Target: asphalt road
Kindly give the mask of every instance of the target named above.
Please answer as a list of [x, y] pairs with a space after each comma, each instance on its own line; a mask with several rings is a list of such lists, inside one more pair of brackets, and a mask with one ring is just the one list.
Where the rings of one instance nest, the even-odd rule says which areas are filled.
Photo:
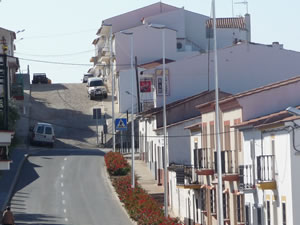
[[[102, 108], [102, 114], [106, 113], [106, 118], [110, 118], [111, 104], [111, 98], [110, 96], [103, 101], [89, 100], [87, 93], [86, 84], [56, 84], [48, 85], [39, 84], [35, 85], [31, 85], [31, 112], [30, 110], [31, 125], [38, 121], [43, 122], [48, 122], [54, 124], [55, 132], [57, 139], [56, 146], [60, 148], [79, 147], [90, 147], [92, 148], [96, 146], [96, 120], [92, 119], [93, 108]], [[102, 126], [99, 126], [99, 138], [102, 128]], [[99, 125], [105, 121], [103, 120], [99, 121]]]
[[52, 123], [55, 129], [56, 141], [53, 149], [41, 146], [29, 147], [32, 154], [24, 164], [11, 201], [11, 206], [16, 218], [16, 224], [31, 224], [38, 225], [49, 224], [112, 225], [123, 225], [132, 224], [112, 189], [106, 176], [104, 164], [104, 152], [96, 148], [96, 121], [92, 119], [92, 109], [100, 107], [109, 117], [111, 104], [111, 97], [104, 101], [90, 101], [87, 96], [85, 84], [60, 84], [44, 85], [31, 85], [31, 96], [29, 117], [31, 125], [38, 121]]

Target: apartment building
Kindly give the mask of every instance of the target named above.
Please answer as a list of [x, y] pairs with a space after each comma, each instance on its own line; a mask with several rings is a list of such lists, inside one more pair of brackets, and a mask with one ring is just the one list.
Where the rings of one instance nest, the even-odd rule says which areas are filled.
[[[251, 208], [264, 205], [260, 203], [256, 204], [253, 203], [253, 199], [258, 200], [253, 196], [254, 190], [258, 188], [274, 190], [275, 186], [269, 172], [274, 168], [271, 163], [273, 159], [271, 152], [266, 152], [266, 156], [257, 156], [257, 172], [260, 179], [271, 179], [267, 180], [258, 181], [259, 185], [252, 185], [246, 182], [254, 179], [250, 173], [253, 168], [249, 164], [253, 156], [253, 151], [249, 151], [249, 136], [245, 137], [245, 132], [241, 133], [237, 128], [239, 124], [254, 118], [258, 118], [264, 115], [282, 110], [289, 106], [299, 105], [299, 100], [296, 94], [300, 87], [300, 76], [283, 81], [278, 82], [238, 94], [226, 97], [220, 100], [220, 131], [221, 147], [223, 203], [223, 217], [227, 224], [247, 224], [251, 214], [249, 206], [251, 202]], [[197, 106], [197, 108], [201, 113], [201, 123], [196, 123], [185, 128], [190, 130], [191, 136], [191, 150], [186, 154], [191, 155], [192, 165], [184, 165], [180, 168], [170, 168], [169, 185], [171, 190], [176, 190], [177, 194], [173, 191], [171, 203], [175, 205], [170, 207], [176, 208], [175, 212], [182, 212], [178, 216], [182, 219], [200, 224], [206, 224], [210, 225], [217, 224], [218, 217], [217, 210], [218, 198], [217, 193], [218, 183], [217, 178], [215, 122], [215, 101]], [[254, 136], [261, 141], [261, 131], [258, 129]], [[244, 127], [253, 135], [253, 130], [245, 122]], [[273, 122], [265, 118], [263, 121], [269, 125]], [[244, 152], [244, 147], [247, 142], [248, 153]], [[251, 197], [246, 200], [249, 189]], [[248, 203], [244, 209], [245, 202]], [[249, 188], [242, 188], [246, 185]], [[178, 209], [179, 204], [182, 207]], [[186, 212], [192, 212], [187, 215]], [[262, 155], [260, 150], [257, 151]], [[189, 202], [194, 204], [186, 204]], [[179, 197], [179, 194], [184, 195]]]

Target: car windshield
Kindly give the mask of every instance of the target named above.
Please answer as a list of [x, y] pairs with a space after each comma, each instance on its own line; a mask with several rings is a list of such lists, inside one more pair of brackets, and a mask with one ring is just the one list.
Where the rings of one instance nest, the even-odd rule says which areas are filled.
[[94, 81], [91, 81], [90, 84], [91, 87], [96, 86], [104, 86], [104, 85], [102, 80], [98, 80]]

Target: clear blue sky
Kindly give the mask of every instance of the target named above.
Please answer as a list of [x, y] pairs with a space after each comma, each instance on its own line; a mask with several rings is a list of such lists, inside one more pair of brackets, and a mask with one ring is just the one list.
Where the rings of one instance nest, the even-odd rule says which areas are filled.
[[[25, 32], [17, 33], [16, 48], [16, 54], [19, 58], [59, 62], [82, 64], [90, 64], [89, 60], [94, 54], [94, 47], [91, 43], [96, 36], [95, 33], [100, 26], [102, 20], [157, 2], [157, 0], [131, 0], [127, 1], [119, 0], [83, 0], [85, 1], [74, 0], [0, 0], [0, 27], [15, 31], [25, 29]], [[260, 43], [269, 44], [274, 41], [278, 41], [283, 44], [286, 49], [300, 51], [300, 30], [297, 25], [300, 20], [300, 0], [249, 0], [248, 8], [251, 15], [252, 37], [252, 41]], [[81, 82], [82, 75], [87, 72], [89, 66], [78, 66], [60, 65], [41, 63], [20, 60], [21, 70], [25, 72], [27, 65], [30, 65], [31, 73], [38, 72], [46, 72], [51, 80], [55, 83], [76, 83]], [[183, 7], [188, 10], [209, 16], [211, 11], [211, 0], [166, 0], [162, 2], [179, 7]], [[216, 0], [217, 17], [228, 17], [232, 16], [232, 0]], [[244, 15], [246, 11], [246, 6], [239, 4], [234, 4], [234, 11], [235, 15]], [[234, 0], [234, 2], [240, 2], [245, 0]]]

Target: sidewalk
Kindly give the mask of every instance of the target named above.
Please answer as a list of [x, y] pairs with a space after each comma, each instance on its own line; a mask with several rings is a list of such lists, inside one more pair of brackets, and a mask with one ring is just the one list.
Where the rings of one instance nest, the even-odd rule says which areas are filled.
[[[164, 188], [163, 186], [159, 186], [158, 187], [157, 182], [154, 178], [153, 175], [147, 166], [146, 163], [141, 160], [135, 159], [134, 162], [134, 167], [136, 178], [138, 178], [138, 182], [141, 186], [144, 189], [156, 200], [161, 204], [164, 205]], [[128, 160], [128, 161], [131, 166], [132, 164], [131, 157], [126, 159]]]
[[[9, 201], [19, 176], [23, 164], [27, 158], [29, 152], [27, 144], [27, 136], [29, 128], [30, 108], [30, 85], [29, 76], [24, 82], [24, 100], [18, 100], [17, 104], [19, 108], [20, 118], [17, 122], [16, 127], [17, 132], [16, 137], [19, 143], [10, 153], [10, 158], [12, 161], [10, 164], [10, 170], [5, 171], [1, 171], [0, 184], [0, 213], [4, 210], [7, 205]], [[2, 216], [2, 212], [0, 216]]]

